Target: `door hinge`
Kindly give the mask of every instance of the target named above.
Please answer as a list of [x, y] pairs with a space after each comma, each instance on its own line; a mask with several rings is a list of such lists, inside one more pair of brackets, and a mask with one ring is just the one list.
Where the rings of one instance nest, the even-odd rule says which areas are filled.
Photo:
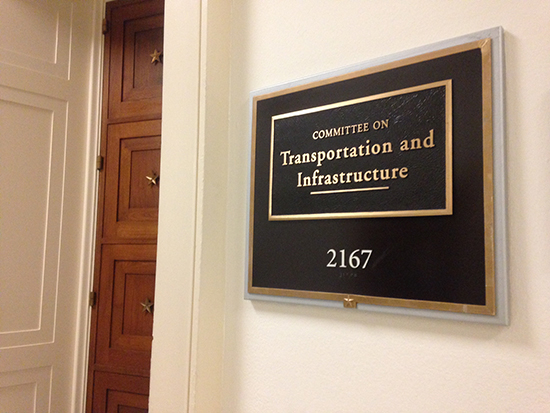
[[96, 159], [96, 168], [99, 172], [100, 171], [103, 169], [104, 163], [104, 157], [102, 155], [98, 155]]
[[102, 22], [102, 34], [104, 34], [104, 35], [108, 32], [109, 28], [109, 24], [107, 19], [105, 17]]
[[95, 307], [97, 300], [97, 293], [94, 291], [93, 291], [89, 293], [89, 306], [93, 308], [94, 307]]

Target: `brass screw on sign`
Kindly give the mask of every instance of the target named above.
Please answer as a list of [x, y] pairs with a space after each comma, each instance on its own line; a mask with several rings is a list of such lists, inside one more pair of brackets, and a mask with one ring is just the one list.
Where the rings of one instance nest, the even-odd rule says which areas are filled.
[[348, 296], [344, 298], [344, 307], [347, 308], [357, 308], [357, 303], [354, 298], [351, 298], [348, 294]]
[[153, 53], [149, 55], [152, 57], [151, 63], [156, 65], [158, 63], [162, 63], [161, 59], [162, 53], [162, 51], [158, 51], [156, 48]]

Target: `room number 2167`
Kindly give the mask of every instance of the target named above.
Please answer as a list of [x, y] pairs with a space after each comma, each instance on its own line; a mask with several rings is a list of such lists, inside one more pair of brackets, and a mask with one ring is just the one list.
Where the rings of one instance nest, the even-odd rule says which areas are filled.
[[334, 249], [328, 249], [327, 254], [331, 258], [326, 266], [334, 268], [349, 268], [356, 269], [361, 267], [361, 269], [365, 269], [369, 261], [372, 254], [372, 250], [362, 249], [357, 249], [352, 252], [348, 255], [346, 250], [342, 249], [338, 252]]

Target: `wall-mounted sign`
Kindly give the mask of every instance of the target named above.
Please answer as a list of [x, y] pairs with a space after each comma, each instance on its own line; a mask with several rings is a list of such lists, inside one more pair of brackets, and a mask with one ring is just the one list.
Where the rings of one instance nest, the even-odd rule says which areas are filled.
[[452, 41], [449, 47], [430, 46], [425, 53], [411, 53], [377, 64], [255, 93], [252, 100], [252, 134], [248, 298], [285, 297], [339, 301], [346, 307], [379, 305], [388, 308], [406, 308], [488, 316], [506, 323], [506, 313], [497, 314], [498, 299], [496, 268], [506, 258], [499, 255], [505, 248], [495, 247], [495, 174], [500, 175], [500, 166], [495, 168], [494, 147], [497, 141], [496, 159], [500, 157], [502, 134], [495, 133], [493, 110], [495, 95], [500, 99], [501, 91], [494, 81], [495, 48], [500, 51], [500, 30], [496, 29], [486, 33]]

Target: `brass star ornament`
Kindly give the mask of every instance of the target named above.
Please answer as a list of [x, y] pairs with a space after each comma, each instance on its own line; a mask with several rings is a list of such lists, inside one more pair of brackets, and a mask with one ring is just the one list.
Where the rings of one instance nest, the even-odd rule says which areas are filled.
[[147, 313], [152, 314], [152, 309], [154, 304], [147, 298], [145, 301], [145, 302], [140, 303], [143, 308], [142, 311]]
[[151, 176], [147, 175], [146, 178], [150, 186], [154, 186], [158, 185], [159, 178], [160, 178], [158, 174], [154, 171], [153, 170]]
[[158, 63], [162, 63], [161, 61], [162, 51], [158, 51], [156, 48], [152, 54], [150, 54], [151, 58], [152, 58], [151, 63], [156, 65]]

